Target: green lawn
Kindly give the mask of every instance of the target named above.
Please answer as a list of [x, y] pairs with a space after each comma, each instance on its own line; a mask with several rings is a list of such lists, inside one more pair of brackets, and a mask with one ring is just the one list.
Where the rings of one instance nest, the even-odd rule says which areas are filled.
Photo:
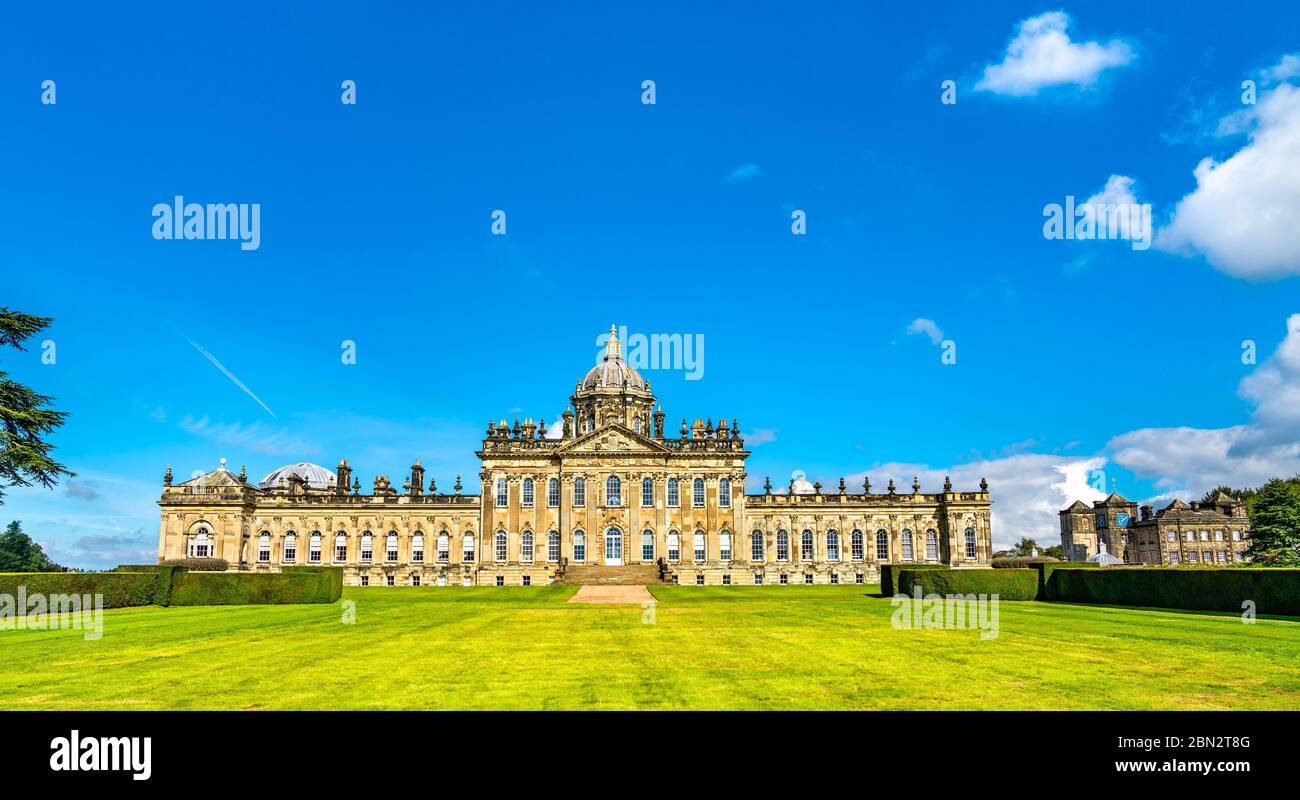
[[1270, 619], [1247, 626], [1234, 616], [1029, 602], [1001, 604], [1000, 636], [985, 642], [972, 630], [895, 630], [890, 623], [893, 607], [863, 586], [679, 587], [655, 587], [655, 624], [644, 624], [642, 607], [566, 604], [572, 587], [462, 588], [347, 588], [343, 599], [356, 602], [356, 624], [341, 624], [342, 606], [149, 607], [106, 611], [103, 639], [86, 642], [79, 631], [0, 631], [0, 709], [1297, 709], [1300, 702], [1300, 621]]

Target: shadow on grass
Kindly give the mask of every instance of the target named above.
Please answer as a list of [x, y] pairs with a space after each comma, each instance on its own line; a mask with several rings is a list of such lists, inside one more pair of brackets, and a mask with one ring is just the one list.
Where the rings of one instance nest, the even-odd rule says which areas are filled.
[[[1086, 608], [1105, 608], [1119, 610], [1135, 610], [1195, 616], [1204, 616], [1241, 619], [1241, 613], [1234, 611], [1200, 610], [1194, 609], [1172, 608], [1156, 606], [1140, 606], [1060, 601], [1032, 601], [1057, 606], [1070, 606]], [[1292, 622], [1300, 622], [1300, 616], [1265, 614], [1257, 614], [1255, 619]]]

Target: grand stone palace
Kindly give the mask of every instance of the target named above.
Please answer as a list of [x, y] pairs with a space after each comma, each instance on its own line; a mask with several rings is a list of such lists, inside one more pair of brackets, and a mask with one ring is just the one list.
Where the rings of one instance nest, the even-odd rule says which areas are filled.
[[649, 383], [623, 359], [617, 334], [612, 330], [602, 358], [575, 387], [558, 437], [548, 436], [545, 423], [489, 421], [481, 446], [478, 493], [464, 493], [459, 475], [450, 494], [439, 491], [417, 460], [398, 491], [386, 475], [376, 475], [368, 495], [345, 457], [334, 471], [305, 462], [279, 468], [255, 484], [225, 467], [174, 485], [168, 466], [161, 498], [160, 558], [223, 558], [232, 570], [278, 570], [284, 565], [340, 565], [348, 585], [522, 585], [603, 580], [668, 581], [691, 584], [875, 583], [882, 563], [940, 563], [955, 566], [988, 566], [991, 557], [990, 500], [986, 481], [975, 491], [956, 491], [946, 478], [941, 492], [924, 494], [915, 478], [909, 491], [898, 492], [891, 478], [885, 492], [873, 492], [869, 479], [851, 492], [841, 478], [838, 488], [774, 491], [768, 480], [760, 493], [745, 493], [747, 449], [738, 423], [697, 419], [671, 436]]

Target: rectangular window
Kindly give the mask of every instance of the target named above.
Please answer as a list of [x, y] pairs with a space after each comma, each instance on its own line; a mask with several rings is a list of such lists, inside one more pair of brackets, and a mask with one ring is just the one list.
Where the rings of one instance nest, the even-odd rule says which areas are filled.
[[369, 585], [369, 576], [364, 575], [360, 577], [360, 585], [364, 587]]
[[585, 506], [585, 481], [582, 479], [577, 479], [574, 484], [574, 506]]
[[412, 577], [412, 586], [416, 586], [416, 587], [420, 586], [420, 575], [414, 574]]
[[763, 537], [759, 534], [751, 535], [751, 560], [755, 562], [762, 562], [764, 557], [763, 550]]
[[760, 573], [754, 575], [754, 585], [763, 585], [763, 575]]
[[679, 490], [679, 482], [676, 478], [668, 481], [667, 490], [667, 507], [679, 507], [680, 503]]
[[495, 578], [495, 585], [501, 587], [499, 586], [504, 586], [504, 576], [498, 574]]
[[886, 536], [877, 536], [876, 553], [877, 559], [883, 561], [888, 561], [889, 557], [888, 540]]
[[386, 586], [390, 587], [395, 586], [395, 576], [391, 574], [386, 576]]
[[531, 586], [531, 576], [525, 574], [522, 578], [522, 586]]
[[788, 585], [789, 581], [788, 580], [788, 575], [783, 573], [779, 578], [779, 583], [782, 585]]
[[680, 560], [680, 551], [679, 540], [676, 534], [674, 534], [669, 536], [667, 559], [674, 562]]
[[258, 561], [261, 563], [270, 563], [270, 552], [269, 545], [264, 548], [259, 548], [258, 557]]
[[702, 508], [705, 504], [705, 486], [704, 481], [700, 479], [695, 479], [693, 486], [693, 506], [697, 508]]
[[705, 581], [705, 578], [703, 574], [696, 574], [696, 585], [704, 585]]
[[346, 544], [342, 544], [340, 545], [336, 545], [335, 552], [335, 562], [346, 562]]
[[864, 573], [856, 573], [855, 578], [855, 584], [864, 584]]
[[386, 553], [386, 560], [389, 562], [396, 562], [398, 558], [398, 552], [396, 544], [389, 544]]
[[776, 557], [778, 561], [789, 561], [789, 551], [788, 538], [778, 533], [777, 542], [777, 548]]
[[1179, 554], [1175, 551], [1171, 551], [1169, 554], [1169, 564], [1179, 564]]
[[642, 561], [649, 562], [654, 560], [654, 547], [653, 538], [643, 535], [642, 554]]
[[321, 560], [321, 549], [319, 543], [317, 543], [309, 546], [309, 562], [314, 563], [319, 563]]
[[856, 534], [851, 537], [851, 558], [856, 561], [864, 560], [864, 545], [861, 535]]
[[814, 576], [811, 572], [804, 575], [805, 578], [804, 583], [810, 585], [814, 583]]
[[559, 507], [560, 493], [558, 479], [550, 479], [548, 482], [548, 507], [553, 508]]
[[719, 483], [719, 506], [723, 508], [728, 508], [731, 506], [730, 485], [729, 479], [721, 479]]
[[1197, 551], [1189, 551], [1187, 554], [1187, 561], [1190, 563], [1197, 563], [1199, 559]]
[[558, 535], [553, 534], [548, 536], [547, 555], [548, 561], [553, 562], [558, 562], [560, 555], [560, 541]]
[[830, 584], [838, 584], [839, 582], [837, 573], [832, 573], [830, 577]]
[[521, 503], [525, 507], [532, 507], [534, 504], [534, 482], [530, 479], [526, 479], [522, 485]]
[[508, 501], [508, 483], [506, 478], [498, 478], [496, 482], [495, 499], [495, 503], [496, 507], [501, 508], [507, 507]]
[[811, 533], [801, 537], [801, 560], [810, 561], [814, 560], [813, 547], [813, 543]]
[[1217, 551], [1217, 561], [1221, 563], [1227, 563], [1227, 553], [1224, 551]]
[[413, 546], [411, 557], [413, 563], [423, 563], [424, 559], [423, 544], [417, 544]]
[[641, 506], [644, 508], [651, 508], [654, 504], [653, 480], [649, 478], [643, 479], [641, 497]]
[[723, 585], [727, 585], [727, 586], [731, 585], [731, 575], [725, 573], [722, 577], [722, 581]]

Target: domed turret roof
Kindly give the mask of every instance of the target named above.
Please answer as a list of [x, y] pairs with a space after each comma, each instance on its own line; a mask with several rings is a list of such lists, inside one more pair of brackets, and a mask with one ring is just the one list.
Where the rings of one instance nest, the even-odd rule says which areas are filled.
[[307, 462], [300, 462], [281, 467], [271, 472], [260, 481], [258, 485], [260, 489], [270, 489], [279, 488], [282, 479], [287, 483], [289, 476], [295, 474], [304, 479], [310, 488], [321, 489], [328, 489], [337, 479], [336, 473], [322, 466]]
[[646, 391], [646, 382], [639, 372], [624, 361], [621, 355], [621, 349], [615, 326], [611, 325], [611, 329], [602, 361], [587, 372], [582, 382], [582, 389], [611, 388], [628, 388], [641, 391]]

